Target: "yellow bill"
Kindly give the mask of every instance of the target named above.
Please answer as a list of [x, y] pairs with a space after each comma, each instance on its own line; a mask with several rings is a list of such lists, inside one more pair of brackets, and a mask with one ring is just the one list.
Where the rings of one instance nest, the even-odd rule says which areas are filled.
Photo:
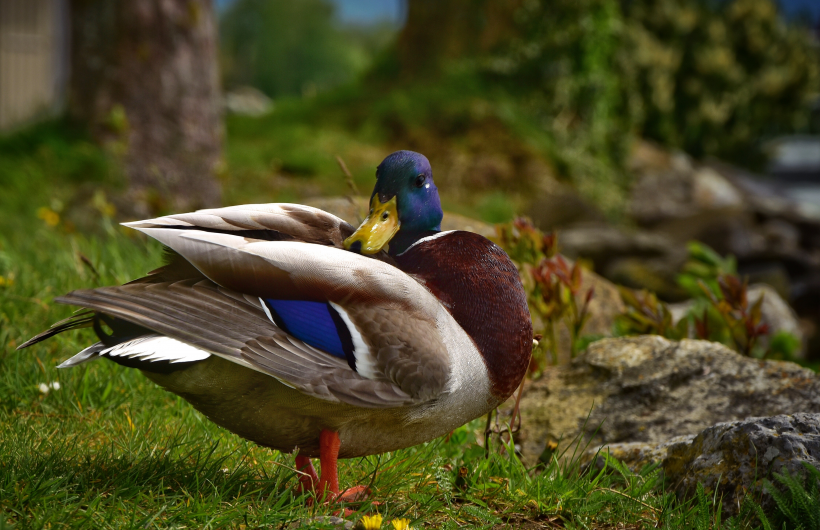
[[395, 196], [385, 203], [381, 203], [377, 192], [372, 198], [369, 215], [353, 234], [344, 241], [344, 248], [349, 250], [356, 241], [361, 242], [361, 254], [374, 254], [380, 251], [392, 238], [400, 228], [400, 223], [397, 210], [397, 200]]

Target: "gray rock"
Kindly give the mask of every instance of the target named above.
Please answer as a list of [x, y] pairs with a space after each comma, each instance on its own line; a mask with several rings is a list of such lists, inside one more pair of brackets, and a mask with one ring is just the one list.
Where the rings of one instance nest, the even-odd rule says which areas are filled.
[[733, 184], [719, 173], [713, 169], [708, 167], [703, 167], [696, 170], [692, 176], [693, 180], [693, 185], [692, 196], [694, 205], [701, 209], [719, 209], [728, 208], [739, 209], [744, 207], [744, 201], [742, 195]]
[[787, 473], [805, 478], [807, 474], [804, 463], [820, 468], [820, 414], [796, 413], [764, 418], [750, 418], [740, 421], [720, 423], [703, 431], [691, 440], [682, 441], [669, 446], [663, 468], [667, 482], [681, 498], [693, 496], [698, 483], [703, 484], [706, 491], [711, 495], [717, 490], [718, 497], [722, 497], [724, 516], [736, 514], [744, 495], [753, 494], [756, 500], [760, 500], [765, 511], [774, 507], [773, 497], [763, 487], [763, 480], [767, 479], [781, 489], [785, 489], [773, 477], [773, 473]]
[[788, 362], [758, 360], [742, 356], [720, 344], [696, 340], [670, 341], [658, 336], [605, 339], [594, 343], [568, 365], [548, 369], [540, 380], [526, 383], [521, 405], [522, 428], [517, 440], [521, 445], [523, 458], [529, 463], [537, 462], [548, 442], [559, 442], [559, 452], [571, 445], [573, 438], [595, 446], [606, 444], [636, 442], [662, 443], [676, 436], [695, 434], [719, 422], [738, 420], [752, 416], [766, 416], [798, 412], [820, 412], [820, 378], [812, 371]]
[[692, 181], [690, 173], [677, 172], [670, 168], [665, 170], [652, 170], [639, 175], [632, 189], [628, 210], [632, 217], [641, 225], [652, 225], [668, 219], [686, 217], [692, 214]]
[[655, 231], [669, 239], [674, 245], [683, 246], [687, 242], [693, 240], [701, 241], [723, 255], [730, 253], [738, 257], [743, 257], [759, 254], [766, 251], [766, 239], [760, 230], [752, 213], [736, 210], [699, 210], [692, 212], [689, 216], [666, 219], [655, 224]]
[[[779, 295], [777, 291], [768, 285], [760, 284], [752, 285], [748, 288], [747, 295], [750, 305], [756, 302], [763, 296], [762, 315], [762, 322], [769, 326], [771, 335], [781, 331], [790, 333], [800, 340], [801, 343], [805, 343], [805, 338], [797, 315], [785, 300]], [[769, 340], [765, 336], [764, 341]]]
[[233, 114], [252, 116], [261, 116], [273, 111], [273, 101], [258, 89], [247, 86], [234, 89], [225, 95], [225, 106], [228, 111]]
[[746, 206], [743, 194], [731, 180], [709, 166], [695, 166], [691, 158], [683, 153], [669, 154], [650, 144], [644, 144], [637, 149], [629, 163], [630, 168], [636, 173], [636, 179], [630, 194], [629, 211], [634, 219], [641, 225], [651, 225], [671, 219], [687, 218], [702, 211], [721, 210], [744, 210]]
[[559, 241], [563, 253], [572, 258], [582, 257], [593, 260], [598, 265], [621, 256], [634, 256], [651, 257], [664, 256], [675, 251], [671, 242], [664, 236], [644, 231], [626, 231], [610, 225], [600, 224], [586, 224], [561, 230], [559, 234]]
[[638, 289], [648, 289], [655, 292], [664, 299], [679, 300], [686, 297], [686, 293], [676, 284], [676, 276], [687, 257], [685, 245], [672, 243], [669, 238], [662, 235], [642, 230], [627, 230], [608, 225], [596, 224], [584, 224], [559, 231], [559, 243], [563, 253], [573, 259], [582, 258], [593, 261], [596, 271], [615, 283]]
[[603, 469], [605, 462], [604, 453], [618, 460], [634, 472], [640, 472], [645, 466], [660, 464], [666, 459], [669, 448], [683, 442], [691, 442], [696, 435], [684, 435], [675, 437], [665, 442], [632, 442], [608, 444], [588, 449], [582, 457], [582, 462], [590, 462], [590, 465], [597, 469]]
[[[602, 223], [606, 220], [604, 214], [597, 208], [575, 191], [567, 186], [555, 186], [551, 190], [540, 193], [538, 197], [534, 199], [527, 212], [528, 216], [532, 219], [535, 226], [545, 231], [591, 222]], [[561, 230], [562, 239], [566, 234], [566, 230]]]
[[799, 252], [801, 234], [799, 229], [793, 224], [781, 219], [772, 219], [763, 224], [761, 231], [765, 239], [767, 248], [777, 249], [781, 252]]

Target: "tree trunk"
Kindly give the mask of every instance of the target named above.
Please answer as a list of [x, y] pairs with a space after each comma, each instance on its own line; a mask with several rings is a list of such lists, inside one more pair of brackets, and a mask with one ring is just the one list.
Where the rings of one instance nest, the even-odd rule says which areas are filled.
[[217, 58], [217, 34], [211, 0], [71, 0], [71, 78], [69, 90], [69, 112], [72, 117], [87, 124], [96, 138], [121, 153], [125, 172], [130, 184], [127, 201], [131, 214], [153, 214], [160, 210], [187, 210], [220, 204], [221, 189], [215, 174], [220, 163], [223, 137]]

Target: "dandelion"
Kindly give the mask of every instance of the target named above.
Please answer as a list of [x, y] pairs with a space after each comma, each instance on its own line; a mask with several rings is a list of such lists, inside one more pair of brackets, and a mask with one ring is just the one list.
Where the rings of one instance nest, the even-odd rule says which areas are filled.
[[0, 276], [0, 287], [10, 287], [15, 284], [14, 283], [14, 275], [15, 274], [11, 273], [7, 276]]
[[403, 518], [401, 519], [396, 519], [392, 521], [392, 525], [395, 530], [414, 530], [409, 524], [410, 523], [409, 519]]
[[361, 527], [365, 530], [380, 530], [382, 522], [382, 517], [379, 513], [371, 516], [365, 515], [360, 519]]

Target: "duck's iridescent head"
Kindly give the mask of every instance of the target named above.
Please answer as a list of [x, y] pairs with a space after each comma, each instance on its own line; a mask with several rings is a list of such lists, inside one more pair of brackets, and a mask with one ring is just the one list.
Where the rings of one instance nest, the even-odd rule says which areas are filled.
[[[439, 230], [443, 215], [437, 189], [433, 180], [431, 166], [426, 157], [418, 153], [410, 151], [397, 151], [383, 160], [376, 172], [377, 181], [371, 197], [369, 215], [355, 233], [345, 240], [344, 248], [358, 250], [365, 254], [373, 254], [379, 251], [399, 233], [401, 240], [408, 241]], [[361, 246], [360, 250], [353, 246], [357, 241]]]

